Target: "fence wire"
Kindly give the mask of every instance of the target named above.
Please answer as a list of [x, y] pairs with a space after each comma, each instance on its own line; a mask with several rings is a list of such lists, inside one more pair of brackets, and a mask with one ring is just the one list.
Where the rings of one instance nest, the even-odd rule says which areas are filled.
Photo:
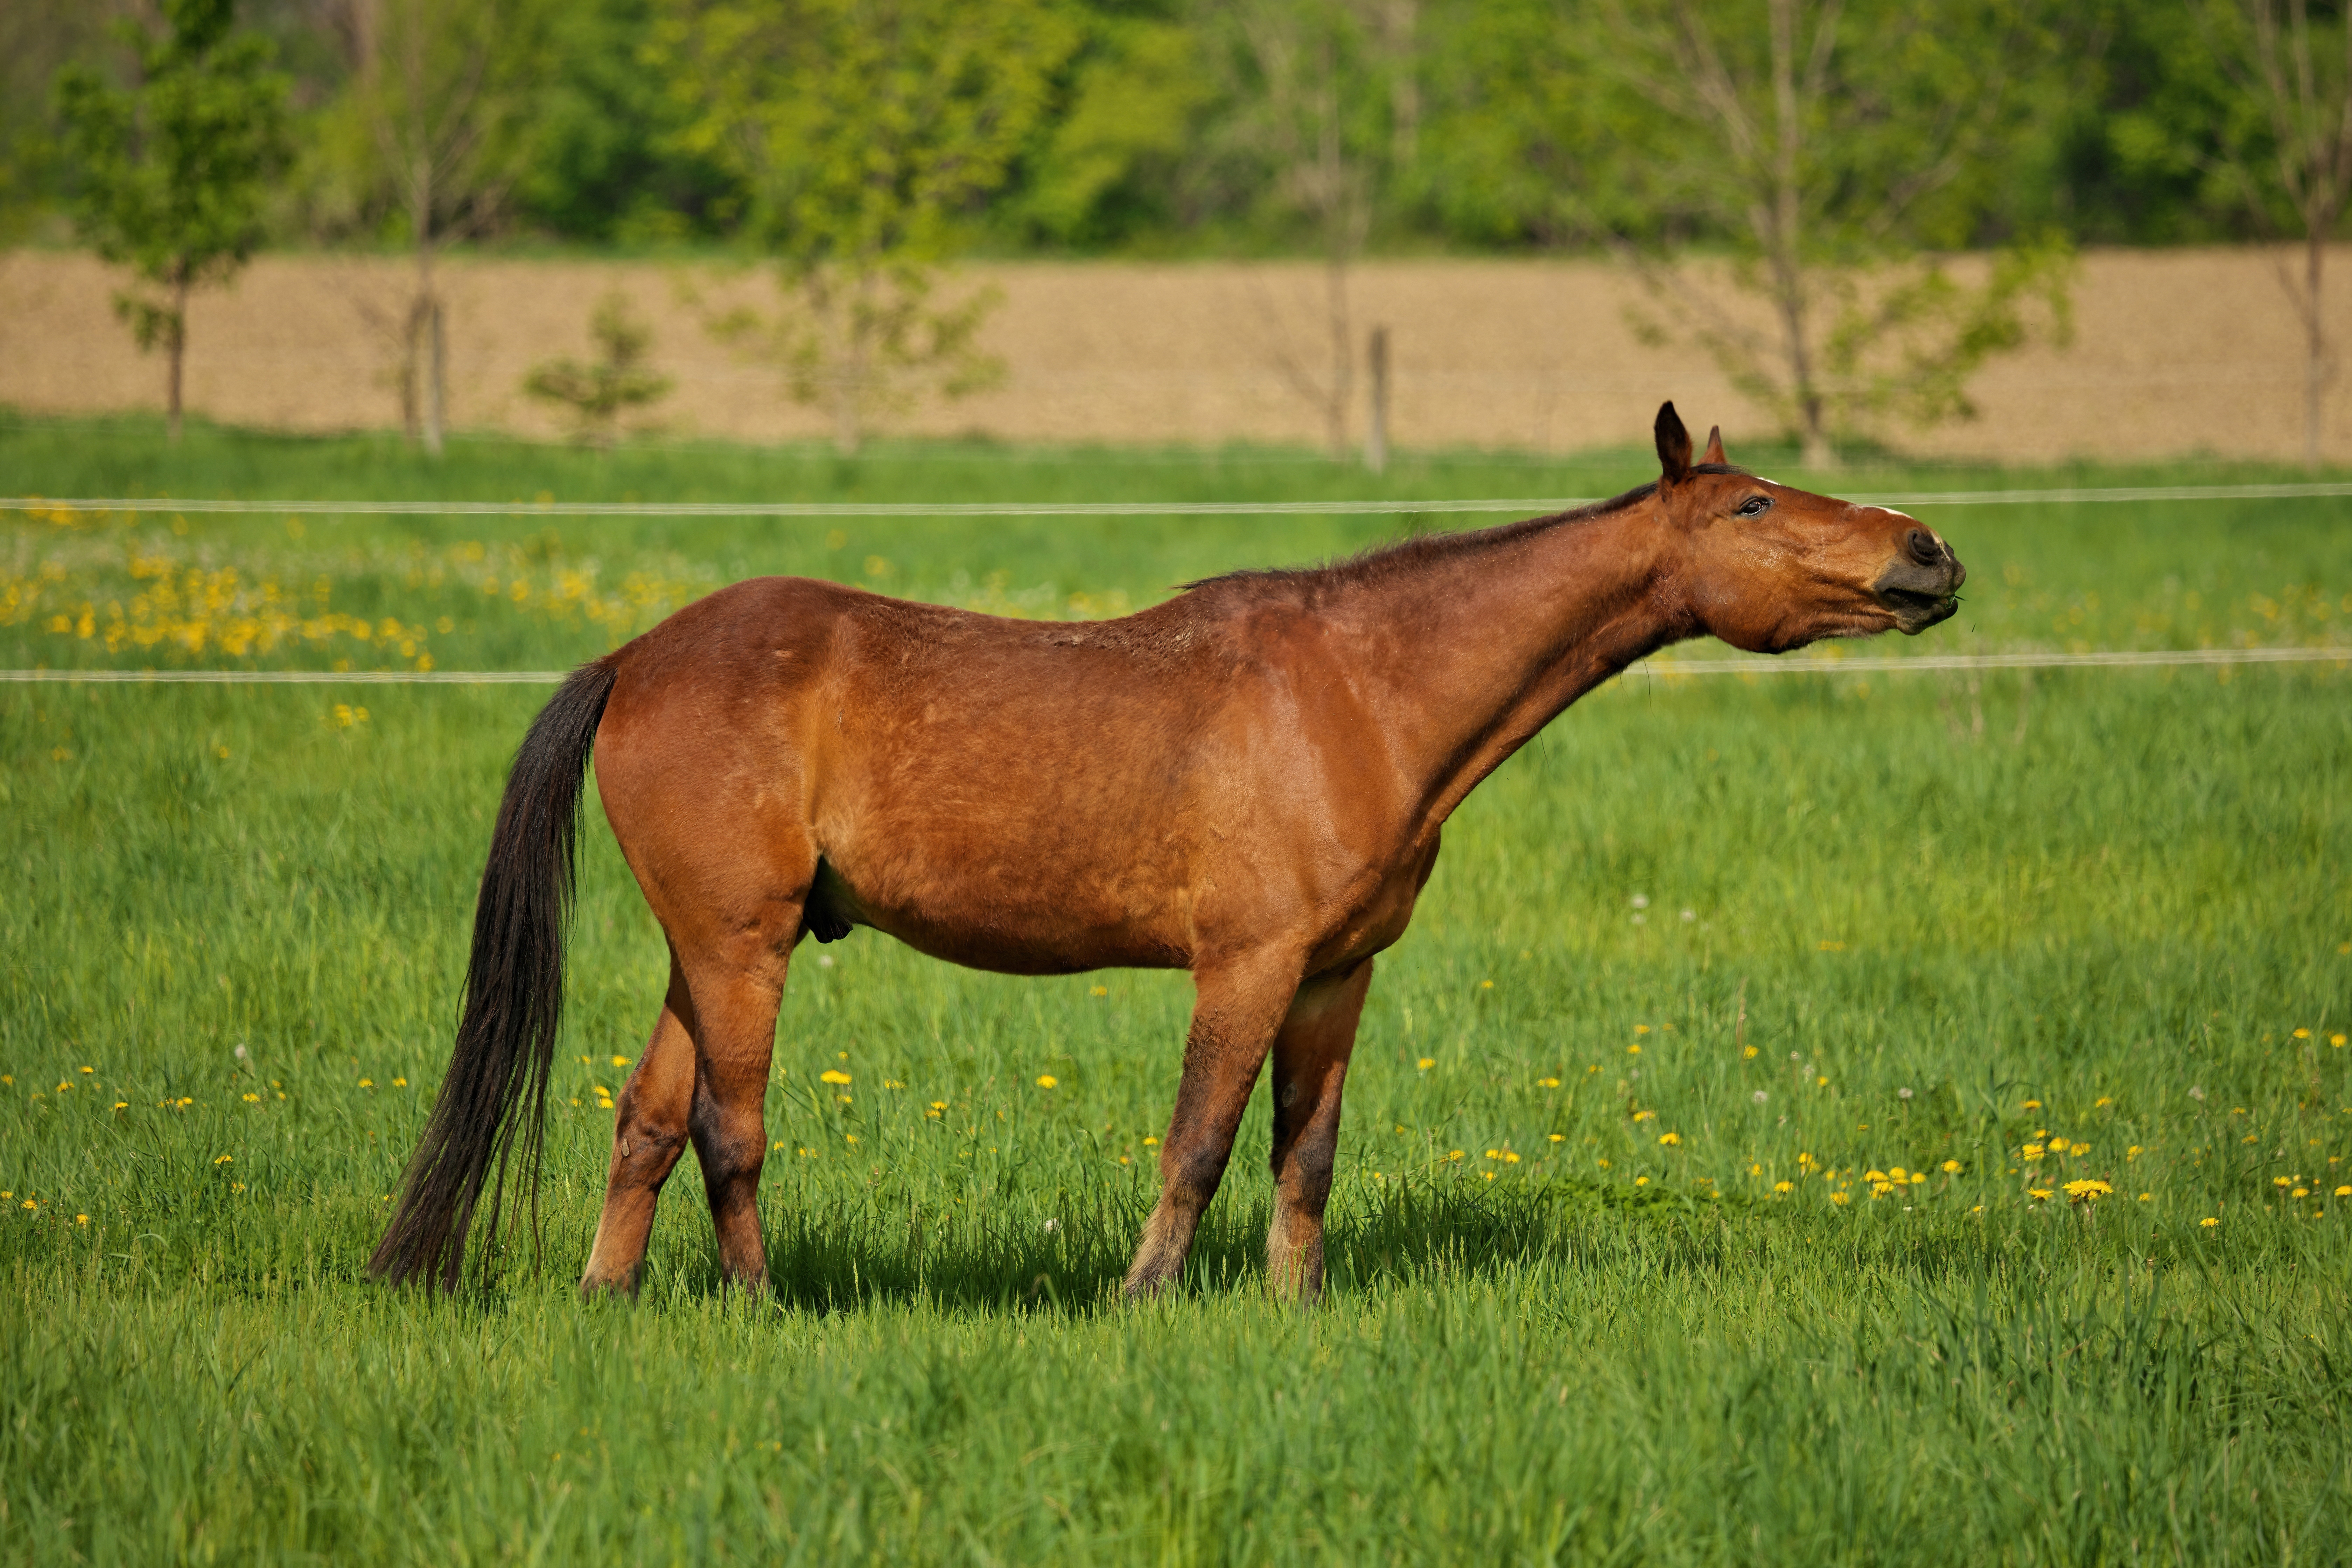
[[[1487, 514], [1541, 515], [1592, 503], [1600, 497], [1561, 497], [1269, 501], [1028, 502], [724, 502], [254, 500], [192, 498], [68, 498], [0, 497], [0, 512], [121, 512], [131, 514], [512, 517], [728, 517], [825, 520], [919, 518], [1466, 515]], [[2352, 482], [2302, 483], [1923, 491], [1852, 497], [1858, 503], [1891, 508], [2099, 504], [2352, 498]]]
[[[1704, 659], [1655, 657], [1631, 667], [1623, 673], [1669, 679], [1701, 676], [1904, 673], [2087, 668], [2145, 668], [2331, 663], [2352, 668], [2352, 645], [2328, 647], [2277, 647], [2155, 650], [2024, 651], [1992, 654], [1780, 658], [1757, 658]], [[554, 685], [567, 679], [571, 671], [394, 670], [351, 671], [189, 669], [156, 670], [0, 668], [0, 682], [127, 685]]]

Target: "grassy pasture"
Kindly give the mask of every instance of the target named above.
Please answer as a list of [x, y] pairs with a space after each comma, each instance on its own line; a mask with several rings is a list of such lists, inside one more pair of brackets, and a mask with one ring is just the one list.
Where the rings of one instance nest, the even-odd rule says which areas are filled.
[[[1255, 1108], [1181, 1293], [1142, 1309], [1114, 1302], [1174, 1084], [1189, 986], [1156, 973], [1015, 982], [936, 965], [867, 932], [800, 959], [779, 1029], [764, 1189], [775, 1301], [723, 1295], [691, 1162], [671, 1184], [636, 1305], [576, 1300], [611, 1123], [596, 1103], [642, 1043], [664, 976], [659, 939], [592, 807], [537, 1258], [519, 1235], [493, 1287], [453, 1302], [377, 1289], [360, 1271], [445, 1059], [474, 882], [505, 762], [544, 692], [526, 688], [0, 688], [0, 1560], [836, 1561], [2332, 1562], [2352, 1552], [2352, 675], [2327, 664], [2269, 668], [1622, 680], [1586, 700], [1469, 800], [1408, 939], [1381, 962], [1351, 1080], [1323, 1309], [1278, 1311], [1261, 1289], [1265, 1113]], [[560, 668], [736, 576], [796, 571], [1024, 614], [1106, 613], [1213, 570], [1350, 551], [1412, 523], [1370, 518], [803, 521], [300, 516], [0, 518], [0, 664]], [[198, 433], [175, 455], [130, 424], [0, 427], [0, 488], [13, 493], [616, 499], [1157, 500], [1602, 494], [1647, 476], [1638, 453], [1555, 464], [1417, 458], [1379, 481], [1291, 458], [909, 448], [863, 461], [719, 448], [591, 455], [483, 445], [429, 470], [384, 444]], [[1952, 509], [1933, 514], [1973, 573], [1962, 616], [1889, 651], [2352, 641], [2352, 542], [2339, 501]], [[1850, 490], [2212, 478], [2210, 470], [1958, 475], [1894, 468], [1840, 476]]]

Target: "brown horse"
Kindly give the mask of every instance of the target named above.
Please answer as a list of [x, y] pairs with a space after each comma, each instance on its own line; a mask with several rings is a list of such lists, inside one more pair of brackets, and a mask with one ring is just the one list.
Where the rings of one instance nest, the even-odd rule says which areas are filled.
[[1663, 646], [1706, 633], [1759, 653], [1895, 628], [1915, 634], [1951, 615], [1966, 572], [1937, 535], [1902, 513], [1801, 492], [1727, 466], [1715, 434], [1700, 464], [1670, 403], [1655, 421], [1661, 479], [1607, 503], [1475, 532], [1416, 538], [1322, 570], [1242, 573], [1204, 582], [1147, 611], [1108, 623], [1028, 623], [883, 597], [824, 582], [770, 577], [722, 589], [572, 676], [534, 722], [511, 770], [483, 879], [455, 1056], [373, 1268], [459, 1282], [467, 1231], [487, 1184], [491, 1234], [517, 1137], [531, 1180], [557, 1026], [577, 794], [590, 752], [606, 817], [667, 941], [672, 967], [659, 1022], [620, 1096], [606, 1196], [583, 1288], [634, 1289], [660, 1188], [690, 1139], [702, 1165], [725, 1270], [755, 1289], [768, 1278], [755, 1194], [767, 1148], [763, 1110], [781, 994], [796, 944], [867, 924], [938, 958], [999, 972], [1047, 975], [1118, 965], [1189, 969], [1198, 990], [1153, 1209], [1125, 1284], [1129, 1294], [1157, 1290], [1180, 1271], [1264, 1062], [1273, 1056], [1275, 1210], [1266, 1251], [1278, 1292], [1316, 1295], [1345, 1074], [1376, 954], [1402, 937], [1438, 853], [1441, 827], [1470, 790], [1580, 694]]

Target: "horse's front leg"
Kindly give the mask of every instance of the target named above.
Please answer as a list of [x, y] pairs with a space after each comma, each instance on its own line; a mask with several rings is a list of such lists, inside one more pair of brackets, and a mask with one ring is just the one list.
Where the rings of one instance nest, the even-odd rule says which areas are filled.
[[1230, 1155], [1239, 1121], [1265, 1057], [1298, 989], [1299, 965], [1294, 952], [1260, 951], [1195, 972], [1197, 1001], [1188, 1037], [1176, 1106], [1159, 1157], [1163, 1188], [1145, 1227], [1124, 1288], [1130, 1298], [1155, 1293], [1176, 1277], [1184, 1263], [1202, 1214], [1213, 1196]]
[[1322, 1289], [1324, 1215], [1335, 1167], [1343, 1084], [1374, 963], [1368, 957], [1348, 969], [1316, 977], [1299, 988], [1273, 1045], [1274, 1131], [1270, 1162], [1277, 1194], [1266, 1246], [1269, 1285], [1277, 1296], [1311, 1304]]

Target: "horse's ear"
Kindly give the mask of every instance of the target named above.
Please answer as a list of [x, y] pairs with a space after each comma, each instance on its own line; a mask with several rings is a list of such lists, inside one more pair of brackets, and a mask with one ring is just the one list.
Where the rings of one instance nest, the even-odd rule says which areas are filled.
[[1700, 459], [1703, 464], [1727, 466], [1727, 460], [1723, 445], [1719, 426], [1711, 426], [1708, 441]]
[[1656, 417], [1654, 432], [1656, 448], [1662, 466], [1662, 485], [1669, 487], [1678, 484], [1687, 477], [1691, 467], [1692, 446], [1689, 435], [1671, 402], [1663, 403]]

